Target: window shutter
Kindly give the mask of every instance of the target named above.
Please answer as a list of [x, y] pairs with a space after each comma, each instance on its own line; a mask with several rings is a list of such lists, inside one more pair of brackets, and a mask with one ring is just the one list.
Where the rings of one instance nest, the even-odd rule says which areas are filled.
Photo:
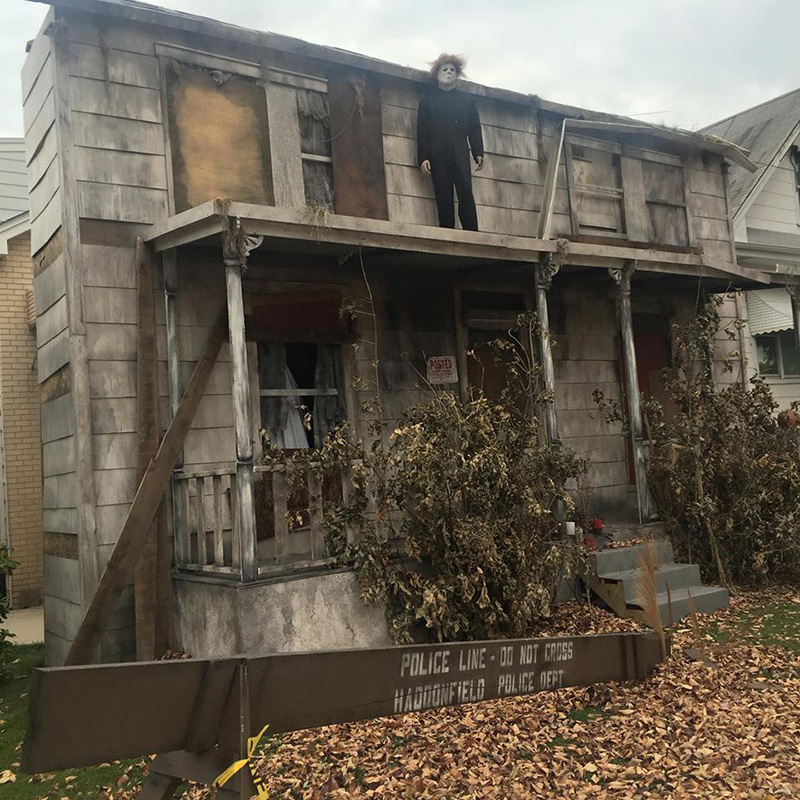
[[381, 104], [378, 88], [370, 78], [358, 73], [339, 73], [329, 77], [329, 94], [334, 182], [335, 210], [337, 214], [389, 220], [384, 161]]

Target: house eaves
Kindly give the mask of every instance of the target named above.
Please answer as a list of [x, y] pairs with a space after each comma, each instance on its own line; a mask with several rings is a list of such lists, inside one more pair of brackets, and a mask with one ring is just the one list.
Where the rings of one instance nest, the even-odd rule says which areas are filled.
[[1, 223], [0, 224], [0, 255], [7, 255], [9, 251], [8, 244], [10, 240], [30, 229], [29, 211], [25, 211]]

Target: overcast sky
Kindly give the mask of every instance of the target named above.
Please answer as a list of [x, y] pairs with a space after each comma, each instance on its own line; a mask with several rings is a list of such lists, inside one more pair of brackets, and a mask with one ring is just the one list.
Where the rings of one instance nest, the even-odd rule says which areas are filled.
[[[473, 80], [607, 112], [641, 116], [645, 120], [693, 129], [800, 86], [800, 61], [798, 57], [797, 0], [674, 0], [509, 0], [449, 2], [393, 0], [166, 0], [168, 7], [217, 18], [243, 26], [290, 35], [421, 68], [443, 51], [462, 53], [468, 58], [468, 75]], [[24, 0], [0, 0], [0, 136], [22, 136], [19, 79], [26, 41], [35, 36], [47, 7]]]

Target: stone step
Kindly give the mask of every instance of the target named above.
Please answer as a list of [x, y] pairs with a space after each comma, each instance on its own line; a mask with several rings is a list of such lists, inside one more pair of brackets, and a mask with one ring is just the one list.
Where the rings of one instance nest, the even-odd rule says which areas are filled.
[[[665, 563], [660, 565], [656, 571], [656, 588], [658, 592], [665, 592], [667, 584], [672, 592], [678, 589], [689, 587], [701, 586], [700, 570], [697, 565], [689, 564]], [[623, 582], [625, 602], [631, 604], [635, 603], [640, 573], [638, 569], [632, 569], [616, 572], [605, 572], [598, 577], [606, 581], [610, 580]]]
[[[600, 577], [612, 573], [638, 569], [640, 557], [646, 545], [633, 545], [628, 547], [608, 548], [595, 551], [591, 555], [595, 563], [596, 574]], [[659, 540], [654, 545], [656, 564], [665, 564], [673, 562], [673, 551], [671, 543], [667, 541]]]
[[[697, 613], [710, 614], [729, 605], [729, 594], [727, 589], [721, 587], [705, 586], [696, 586], [672, 590], [669, 600], [666, 592], [657, 594], [657, 598], [662, 621], [666, 626], [671, 622], [677, 622], [689, 616], [689, 591], [691, 593]], [[634, 608], [641, 608], [635, 604]], [[670, 601], [672, 609], [670, 614]]]

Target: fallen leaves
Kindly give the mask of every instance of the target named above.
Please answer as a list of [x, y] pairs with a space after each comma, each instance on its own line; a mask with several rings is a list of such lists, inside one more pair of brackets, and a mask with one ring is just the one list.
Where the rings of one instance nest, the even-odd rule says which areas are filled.
[[[730, 608], [699, 620], [713, 628], [714, 636], [698, 641], [688, 621], [673, 631], [673, 656], [645, 681], [590, 686], [267, 737], [258, 765], [271, 798], [302, 800], [333, 798], [575, 798], [687, 800], [694, 798], [750, 800], [784, 800], [800, 797], [800, 655], [787, 647], [767, 644], [741, 621], [751, 618], [775, 631], [775, 619], [761, 612], [767, 606], [789, 610], [800, 601], [797, 589], [741, 593], [732, 599]], [[571, 603], [559, 608], [534, 634], [543, 636], [638, 630], [639, 622], [619, 619], [587, 604]], [[111, 800], [133, 800], [139, 788], [129, 784], [106, 795]], [[194, 787], [184, 794], [185, 800], [209, 800], [214, 795], [204, 787]], [[786, 625], [779, 635], [792, 637]]]
[[17, 778], [16, 774], [9, 770], [5, 770], [0, 773], [0, 784], [12, 783], [16, 782]]

